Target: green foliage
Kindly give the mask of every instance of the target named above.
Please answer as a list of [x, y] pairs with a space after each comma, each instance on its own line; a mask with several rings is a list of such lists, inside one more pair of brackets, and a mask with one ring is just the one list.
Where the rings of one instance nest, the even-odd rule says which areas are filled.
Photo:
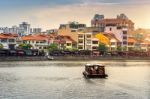
[[24, 49], [31, 49], [32, 45], [30, 44], [21, 44], [20, 43], [19, 48]]
[[125, 45], [124, 47], [118, 46], [117, 49], [118, 52], [125, 51], [127, 51], [127, 47]]
[[72, 51], [78, 51], [78, 48], [72, 48]]
[[117, 51], [121, 52], [122, 51], [122, 47], [120, 46], [118, 46], [117, 49]]
[[1, 43], [0, 45], [0, 49], [3, 49], [3, 45]]
[[57, 50], [58, 50], [58, 44], [53, 43], [48, 46], [48, 51], [51, 52]]
[[78, 49], [76, 48], [68, 48], [64, 50], [71, 51], [78, 51]]
[[127, 51], [127, 47], [125, 45], [123, 48], [123, 51]]
[[100, 42], [98, 49], [100, 52], [106, 52], [108, 48], [107, 48], [105, 44], [101, 43]]

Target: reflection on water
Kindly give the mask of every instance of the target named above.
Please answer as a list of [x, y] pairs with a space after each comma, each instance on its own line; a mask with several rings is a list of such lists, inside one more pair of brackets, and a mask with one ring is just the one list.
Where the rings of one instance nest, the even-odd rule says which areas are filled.
[[[78, 62], [72, 61], [48, 61], [42, 62], [44, 61], [40, 62], [4, 62], [0, 63], [0, 99], [150, 99], [150, 62], [146, 61], [137, 62], [131, 61], [122, 61], [118, 62], [114, 61], [76, 61]], [[82, 72], [84, 69], [84, 64], [86, 64], [87, 63], [102, 63], [106, 65], [106, 71], [109, 76], [107, 79], [85, 79], [82, 74]]]

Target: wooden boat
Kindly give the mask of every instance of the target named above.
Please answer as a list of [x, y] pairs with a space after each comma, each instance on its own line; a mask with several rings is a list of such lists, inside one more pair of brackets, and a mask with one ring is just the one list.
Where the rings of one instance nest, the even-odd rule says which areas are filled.
[[83, 73], [84, 77], [87, 78], [105, 78], [109, 76], [106, 74], [105, 73], [105, 66], [100, 64], [86, 64], [85, 67], [85, 71]]

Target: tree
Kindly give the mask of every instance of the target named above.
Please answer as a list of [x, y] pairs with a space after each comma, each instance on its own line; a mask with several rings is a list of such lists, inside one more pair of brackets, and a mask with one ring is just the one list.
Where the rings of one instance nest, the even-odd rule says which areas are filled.
[[122, 47], [120, 46], [118, 46], [117, 49], [118, 52], [121, 52], [122, 51]]
[[24, 49], [31, 49], [32, 45], [30, 44], [21, 44], [20, 43], [19, 48]]
[[58, 44], [53, 43], [49, 45], [48, 48], [49, 52], [56, 51], [54, 50], [58, 50]]
[[0, 49], [3, 49], [3, 44], [0, 44]]
[[123, 51], [127, 51], [127, 47], [125, 45], [123, 48]]
[[107, 50], [108, 49], [105, 44], [101, 43], [100, 42], [98, 49], [103, 55]]

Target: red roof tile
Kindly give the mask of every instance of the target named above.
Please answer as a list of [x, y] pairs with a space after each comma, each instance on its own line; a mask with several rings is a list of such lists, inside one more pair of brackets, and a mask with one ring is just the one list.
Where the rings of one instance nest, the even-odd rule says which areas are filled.
[[128, 43], [136, 43], [137, 42], [134, 38], [130, 37], [128, 39]]

